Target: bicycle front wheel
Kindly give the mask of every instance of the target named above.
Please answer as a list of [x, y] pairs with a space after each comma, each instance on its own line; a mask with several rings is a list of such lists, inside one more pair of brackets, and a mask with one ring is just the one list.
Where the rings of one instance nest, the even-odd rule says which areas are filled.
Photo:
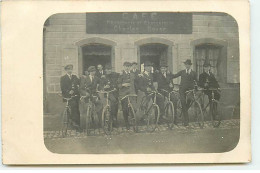
[[147, 132], [154, 132], [155, 130], [158, 126], [158, 122], [160, 114], [159, 107], [157, 104], [153, 104], [149, 109], [146, 114], [147, 118], [146, 117]]
[[87, 135], [90, 135], [91, 126], [92, 118], [92, 114], [91, 116], [92, 112], [91, 108], [89, 105], [87, 108], [86, 121], [86, 125], [85, 129], [87, 133]]
[[106, 135], [110, 135], [112, 131], [112, 120], [111, 116], [110, 109], [107, 105], [106, 107], [104, 107], [102, 114], [102, 127], [104, 131], [104, 132]]
[[138, 128], [137, 123], [136, 116], [133, 106], [130, 104], [128, 108], [129, 118], [130, 118], [129, 121], [131, 127], [132, 125], [134, 132], [138, 132]]
[[203, 128], [204, 126], [204, 116], [202, 111], [201, 106], [197, 101], [194, 101], [193, 105], [194, 103], [194, 112], [196, 119], [197, 117], [197, 122], [200, 128]]
[[69, 122], [69, 115], [70, 113], [69, 108], [66, 108], [63, 113], [62, 116], [62, 137], [66, 137], [67, 135], [68, 126]]
[[172, 102], [171, 101], [167, 103], [165, 108], [165, 112], [167, 120], [167, 125], [170, 130], [172, 130], [172, 129], [174, 125], [174, 121], [175, 117], [174, 112], [174, 106]]
[[213, 101], [211, 104], [211, 119], [213, 127], [219, 127], [219, 126], [221, 122], [221, 115], [219, 113], [217, 109], [217, 102]]
[[175, 120], [181, 121], [183, 126], [184, 124], [184, 116], [183, 115], [181, 102], [182, 101], [178, 100], [177, 105], [177, 115], [175, 115], [175, 118], [178, 118]]

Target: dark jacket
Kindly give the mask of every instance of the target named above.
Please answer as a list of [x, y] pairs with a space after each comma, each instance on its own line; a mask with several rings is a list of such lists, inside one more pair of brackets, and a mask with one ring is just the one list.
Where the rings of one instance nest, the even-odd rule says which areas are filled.
[[77, 76], [76, 75], [72, 75], [71, 78], [71, 80], [67, 74], [63, 76], [60, 79], [60, 85], [62, 93], [62, 96], [65, 98], [69, 98], [73, 95], [71, 95], [69, 93], [72, 89], [74, 92], [73, 96], [77, 95], [78, 97], [79, 95], [79, 80]]
[[199, 77], [199, 86], [206, 89], [209, 88], [218, 88], [220, 87], [213, 73], [209, 72], [211, 73], [209, 74], [205, 72], [204, 72], [200, 74]]
[[182, 70], [177, 73], [178, 74], [173, 74], [173, 78], [181, 77], [180, 88], [180, 89], [185, 90], [189, 90], [194, 88], [194, 83], [195, 85], [194, 81], [197, 82], [196, 74], [197, 73], [192, 70], [191, 71], [188, 75], [186, 72], [186, 68], [185, 70]]
[[173, 88], [173, 82], [172, 80], [174, 76], [172, 76], [174, 75], [170, 73], [166, 73], [166, 77], [163, 75], [164, 74], [160, 72], [155, 75], [155, 80], [158, 84], [158, 91], [162, 90], [161, 89], [169, 91], [169, 90]]
[[96, 94], [97, 89], [99, 81], [99, 79], [95, 76], [94, 76], [92, 83], [90, 78], [89, 75], [88, 76], [82, 76], [80, 80], [80, 94], [81, 96], [85, 96], [86, 94], [87, 93], [91, 95], [94, 94]]
[[140, 75], [140, 70], [136, 69], [135, 71], [131, 70], [131, 73], [133, 73], [135, 77], [134, 85], [135, 87], [135, 92], [138, 93], [139, 87], [138, 89], [139, 86], [138, 81], [139, 83], [138, 78], [139, 73]]
[[[101, 77], [100, 82], [98, 89], [101, 90], [109, 91], [114, 89], [118, 89], [118, 83], [119, 73], [113, 72], [111, 74], [107, 74], [103, 77]], [[104, 85], [105, 87], [106, 85], [110, 86], [110, 88], [104, 89]]]
[[[131, 94], [135, 94], [135, 87], [134, 85], [135, 81], [135, 77], [134, 73], [126, 73], [124, 70], [120, 75], [118, 79], [119, 96], [121, 98], [127, 95]], [[121, 85], [124, 83], [130, 83], [130, 86], [129, 87], [125, 87]]]
[[153, 73], [149, 73], [149, 75], [148, 75], [144, 72], [143, 72], [141, 77], [138, 78], [138, 84], [139, 84], [138, 88], [142, 91], [146, 93], [147, 93], [147, 88], [150, 88], [151, 90], [155, 90], [155, 88], [153, 84], [154, 80], [154, 75]]
[[98, 77], [100, 79], [102, 75], [105, 75], [105, 71], [103, 69], [103, 74], [97, 70], [96, 73], [96, 77]]

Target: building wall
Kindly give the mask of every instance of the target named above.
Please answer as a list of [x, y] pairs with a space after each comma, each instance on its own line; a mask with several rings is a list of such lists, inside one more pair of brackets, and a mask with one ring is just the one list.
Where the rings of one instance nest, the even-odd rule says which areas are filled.
[[122, 63], [125, 61], [137, 61], [137, 51], [138, 47], [135, 43], [143, 39], [151, 39], [155, 41], [160, 38], [165, 39], [172, 43], [172, 57], [173, 61], [172, 68], [174, 73], [183, 68], [183, 62], [187, 59], [193, 59], [193, 46], [194, 41], [207, 38], [211, 40], [220, 41], [227, 45], [227, 83], [239, 83], [239, 50], [238, 29], [236, 21], [231, 16], [224, 14], [210, 14], [204, 15], [201, 13], [193, 14], [193, 30], [192, 34], [147, 34], [117, 34], [119, 35], [111, 34], [86, 34], [86, 14], [83, 13], [79, 14], [56, 14], [50, 17], [46, 22], [44, 34], [44, 53], [46, 72], [46, 93], [56, 93], [60, 92], [60, 87], [59, 82], [60, 78], [64, 73], [64, 65], [71, 63], [74, 65], [74, 73], [80, 76], [78, 69], [78, 64], [80, 51], [77, 43], [82, 40], [90, 38], [101, 38], [110, 40], [116, 44], [114, 48], [115, 65], [114, 67], [117, 72], [122, 71]]

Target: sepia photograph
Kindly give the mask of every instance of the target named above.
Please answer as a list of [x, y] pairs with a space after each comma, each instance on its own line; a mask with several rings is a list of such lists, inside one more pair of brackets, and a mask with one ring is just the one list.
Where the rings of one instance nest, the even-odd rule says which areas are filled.
[[222, 153], [231, 151], [236, 147], [240, 138], [240, 59], [239, 30], [237, 22], [230, 14], [219, 12], [104, 12], [82, 13], [57, 13], [50, 16], [43, 25], [43, 114], [43, 137], [46, 148], [52, 153], [65, 154], [163, 154]]

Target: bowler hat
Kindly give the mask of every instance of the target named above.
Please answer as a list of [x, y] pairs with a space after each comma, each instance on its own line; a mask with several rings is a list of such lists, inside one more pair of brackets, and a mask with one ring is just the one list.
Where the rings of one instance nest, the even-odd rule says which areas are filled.
[[95, 66], [90, 66], [89, 68], [88, 66], [88, 71], [91, 72], [96, 71], [96, 70]]
[[144, 66], [153, 66], [153, 64], [149, 61], [145, 61], [144, 64]]
[[205, 61], [203, 65], [203, 67], [211, 67], [211, 64], [210, 63]]
[[192, 65], [191, 61], [192, 60], [188, 59], [183, 63], [187, 65]]
[[123, 66], [127, 66], [127, 67], [131, 66], [131, 63], [126, 61], [126, 62], [123, 63]]
[[65, 70], [69, 69], [73, 69], [73, 65], [71, 64], [69, 64], [64, 67]]

